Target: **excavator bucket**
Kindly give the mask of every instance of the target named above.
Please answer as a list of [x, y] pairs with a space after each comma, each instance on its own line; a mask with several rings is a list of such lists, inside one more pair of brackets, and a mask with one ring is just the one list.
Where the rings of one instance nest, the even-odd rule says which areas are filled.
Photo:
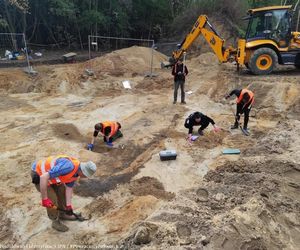
[[161, 68], [163, 69], [164, 68], [168, 68], [173, 66], [174, 65], [169, 62], [165, 61], [166, 62], [161, 62]]
[[161, 68], [163, 69], [164, 68], [168, 68], [173, 66], [176, 62], [174, 58], [172, 57], [170, 57], [168, 63], [167, 61], [161, 62]]

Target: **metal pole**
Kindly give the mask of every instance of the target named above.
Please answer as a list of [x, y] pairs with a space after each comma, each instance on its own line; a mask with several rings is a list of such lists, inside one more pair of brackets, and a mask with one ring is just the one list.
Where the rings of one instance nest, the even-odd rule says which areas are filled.
[[90, 46], [90, 35], [88, 35], [88, 41], [89, 55], [89, 61], [91, 59], [91, 55]]
[[26, 40], [25, 35], [23, 32], [23, 36], [25, 48], [26, 56], [28, 67], [28, 73], [30, 73], [31, 72], [29, 58], [28, 54], [28, 50]]
[[151, 52], [151, 56], [150, 71], [150, 77], [152, 77], [153, 69], [153, 56], [154, 50], [153, 52], [154, 48], [154, 45], [155, 47], [154, 42], [155, 41], [152, 41]]
[[299, 8], [297, 22], [296, 31], [300, 31], [299, 30], [298, 28], [299, 28], [300, 14], [300, 10]]

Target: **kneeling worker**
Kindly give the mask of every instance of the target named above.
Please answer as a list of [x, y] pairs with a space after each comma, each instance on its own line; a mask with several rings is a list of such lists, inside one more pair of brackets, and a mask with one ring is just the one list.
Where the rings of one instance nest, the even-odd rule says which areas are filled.
[[113, 145], [113, 143], [112, 142], [116, 140], [118, 138], [123, 136], [123, 135], [120, 130], [121, 129], [121, 125], [119, 122], [111, 121], [104, 121], [106, 122], [98, 123], [96, 124], [94, 128], [95, 128], [93, 136], [90, 144], [87, 145], [88, 150], [93, 150], [94, 146], [95, 138], [97, 137], [99, 133], [103, 136], [104, 141], [107, 145], [112, 147]]
[[41, 192], [42, 202], [42, 206], [46, 207], [48, 216], [52, 221], [52, 228], [63, 232], [68, 231], [68, 227], [66, 225], [62, 224], [60, 220], [78, 220], [78, 215], [74, 214], [71, 201], [72, 199], [73, 187], [76, 181], [79, 177], [84, 178], [88, 177], [89, 179], [96, 171], [96, 164], [90, 161], [86, 162], [81, 162], [77, 159], [64, 155], [59, 155], [55, 157], [49, 157], [44, 160], [40, 160], [32, 164], [32, 169], [31, 173], [32, 181], [35, 185], [38, 191]]
[[237, 129], [239, 126], [240, 115], [244, 113], [244, 123], [243, 130], [247, 133], [249, 133], [247, 129], [249, 129], [247, 127], [249, 119], [249, 115], [254, 101], [254, 93], [251, 91], [247, 89], [234, 89], [224, 98], [229, 99], [232, 95], [236, 95], [237, 99], [236, 100], [237, 106], [235, 118], [235, 122], [231, 129]]
[[216, 132], [218, 132], [220, 130], [215, 124], [214, 120], [207, 116], [199, 112], [193, 112], [185, 121], [184, 126], [189, 129], [188, 134], [188, 141], [191, 142], [192, 140], [193, 125], [194, 126], [200, 126], [200, 128], [198, 130], [199, 135], [203, 135], [203, 130], [208, 127], [209, 123], [210, 123], [213, 125], [215, 133]]

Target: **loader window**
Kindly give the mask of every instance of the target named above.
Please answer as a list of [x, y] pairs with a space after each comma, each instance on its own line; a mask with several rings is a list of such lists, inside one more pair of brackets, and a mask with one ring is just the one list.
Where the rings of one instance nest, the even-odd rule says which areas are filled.
[[288, 42], [290, 39], [291, 34], [290, 23], [290, 18], [289, 13], [285, 10], [276, 10], [278, 11], [273, 11], [272, 20], [272, 25], [273, 27], [272, 34], [271, 38], [276, 41], [276, 42], [280, 47], [284, 47], [288, 46]]
[[259, 39], [269, 39], [273, 40], [277, 43], [279, 47], [284, 47], [288, 46], [288, 42], [290, 38], [291, 31], [290, 26], [290, 18], [289, 14], [287, 10], [273, 10], [275, 11], [261, 12], [255, 13], [250, 19], [248, 28], [247, 33], [246, 39], [254, 40]]
[[267, 24], [266, 21], [267, 19], [264, 14], [258, 13], [250, 18], [249, 23], [247, 34], [247, 39], [260, 38], [265, 38], [266, 34], [265, 32]]

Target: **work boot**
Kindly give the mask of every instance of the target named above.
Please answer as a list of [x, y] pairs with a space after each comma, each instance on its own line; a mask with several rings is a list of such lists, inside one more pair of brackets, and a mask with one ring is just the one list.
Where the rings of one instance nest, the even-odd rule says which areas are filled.
[[74, 215], [73, 215], [61, 214], [63, 215], [59, 215], [59, 219], [62, 220], [69, 220], [73, 221], [77, 220], [76, 216]]
[[173, 101], [173, 104], [176, 104], [176, 101]]
[[181, 101], [181, 104], [186, 104], [186, 102], [185, 101]]
[[231, 126], [231, 129], [238, 129], [239, 125], [236, 121], [234, 124], [234, 125]]
[[56, 230], [61, 232], [65, 232], [69, 230], [69, 229], [66, 225], [62, 224], [59, 220], [53, 220], [52, 223], [52, 228]]

